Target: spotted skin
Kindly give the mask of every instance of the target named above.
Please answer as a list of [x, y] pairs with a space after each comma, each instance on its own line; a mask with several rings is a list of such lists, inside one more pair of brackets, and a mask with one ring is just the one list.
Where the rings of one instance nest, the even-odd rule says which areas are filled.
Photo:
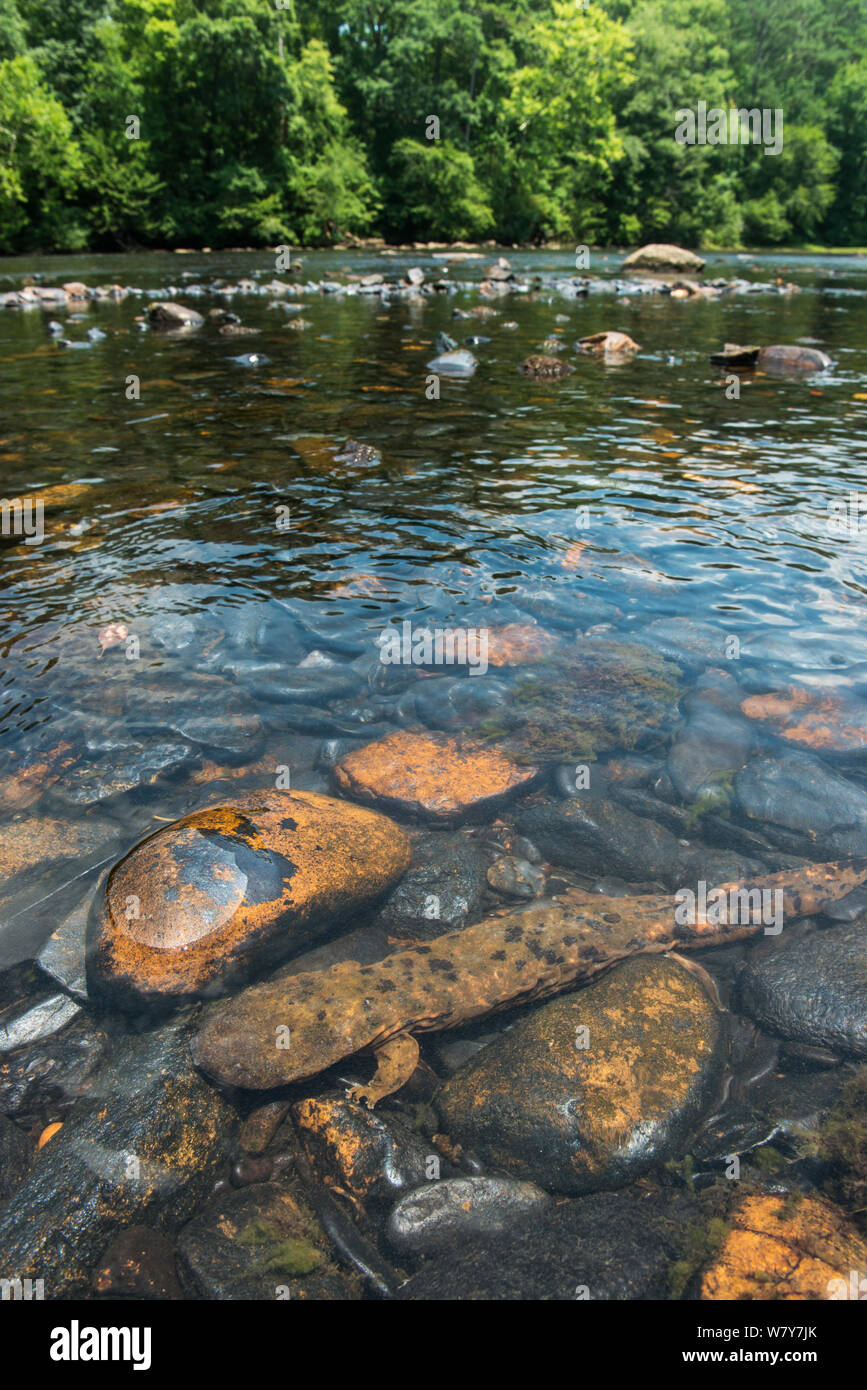
[[[591, 978], [631, 955], [710, 946], [755, 934], [765, 928], [756, 901], [734, 926], [702, 918], [691, 924], [679, 924], [676, 898], [666, 895], [608, 898], [575, 890], [559, 899], [538, 902], [394, 953], [372, 966], [351, 962], [258, 985], [212, 1008], [192, 1044], [195, 1063], [216, 1082], [264, 1091], [308, 1078], [358, 1052], [373, 1050], [380, 1064], [371, 1084], [354, 1088], [354, 1096], [372, 1106], [407, 1082], [418, 1060], [414, 1034], [453, 1028], [495, 1011], [549, 996]], [[716, 891], [781, 891], [783, 924], [827, 908], [867, 880], [867, 859], [810, 865], [749, 883], [731, 883]]]

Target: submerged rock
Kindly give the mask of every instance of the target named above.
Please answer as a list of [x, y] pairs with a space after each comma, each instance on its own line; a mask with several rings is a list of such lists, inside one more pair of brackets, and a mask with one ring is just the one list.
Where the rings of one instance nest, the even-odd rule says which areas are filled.
[[36, 1155], [31, 1173], [18, 1188], [15, 1201], [0, 1217], [0, 1246], [3, 1250], [5, 1277], [43, 1279], [48, 1300], [87, 1294], [93, 1267], [109, 1241], [125, 1226], [141, 1222], [166, 1231], [188, 1218], [210, 1192], [223, 1160], [223, 1145], [230, 1130], [231, 1111], [222, 1097], [199, 1076], [189, 1060], [187, 1030], [171, 1026], [147, 1035], [119, 1039], [113, 1058], [101, 1071], [90, 1095], [78, 1101], [58, 1133]]
[[296, 1182], [284, 1180], [221, 1193], [179, 1233], [178, 1257], [183, 1286], [195, 1297], [224, 1301], [289, 1299], [296, 1300], [344, 1300], [362, 1297], [361, 1279], [340, 1269], [332, 1259], [330, 1243], [303, 1198]]
[[587, 1197], [530, 1206], [521, 1219], [515, 1218], [509, 1231], [497, 1236], [475, 1235], [472, 1240], [457, 1238], [440, 1253], [431, 1253], [420, 1270], [402, 1285], [397, 1296], [403, 1300], [543, 1300], [548, 1301], [666, 1299], [672, 1296], [672, 1273], [683, 1250], [685, 1240], [703, 1218], [700, 1206], [692, 1194], [677, 1190], [638, 1187], [624, 1191], [595, 1193]]
[[781, 940], [759, 942], [750, 953], [739, 980], [741, 1009], [767, 1030], [788, 1039], [855, 1057], [867, 1058], [867, 934], [863, 920], [819, 931], [793, 934], [784, 932]]
[[781, 691], [750, 696], [742, 702], [741, 709], [748, 718], [757, 721], [774, 730], [780, 738], [796, 746], [830, 754], [862, 755], [867, 753], [867, 704], [846, 693], [790, 686]]
[[658, 881], [673, 889], [702, 879], [712, 886], [762, 871], [762, 863], [730, 852], [687, 843], [658, 822], [635, 814], [623, 805], [604, 796], [581, 795], [570, 800], [529, 805], [520, 809], [517, 818], [518, 829], [534, 841], [551, 862], [591, 874], [618, 875], [632, 882]]
[[537, 666], [521, 672], [515, 682], [510, 699], [470, 727], [471, 731], [496, 742], [519, 761], [591, 760], [601, 751], [631, 749], [644, 743], [674, 721], [679, 690], [679, 669], [645, 646], [599, 638], [582, 638], [571, 650], [565, 648]]
[[89, 934], [88, 984], [93, 995], [122, 1009], [165, 1004], [225, 991], [229, 984], [305, 948], [347, 914], [389, 888], [410, 865], [410, 845], [403, 832], [383, 816], [309, 791], [288, 791], [258, 798], [245, 807], [219, 807], [190, 815], [144, 839], [112, 871], [92, 913]]
[[339, 1094], [305, 1100], [292, 1107], [296, 1130], [315, 1171], [323, 1181], [365, 1202], [379, 1203], [388, 1202], [424, 1182], [431, 1171], [431, 1158], [436, 1160], [433, 1171], [438, 1171], [439, 1161], [430, 1143], [396, 1116], [381, 1112], [373, 1112]]
[[471, 739], [438, 733], [422, 733], [401, 730], [344, 757], [334, 769], [337, 786], [348, 795], [404, 814], [439, 823], [459, 823], [468, 819], [489, 819], [502, 804], [529, 789], [537, 776], [536, 767], [518, 767], [510, 758]]
[[121, 1232], [102, 1255], [92, 1277], [92, 1289], [98, 1296], [117, 1299], [126, 1298], [162, 1300], [177, 1300], [183, 1297], [175, 1270], [175, 1254], [172, 1242], [162, 1233], [145, 1226], [134, 1225]]
[[[714, 1259], [702, 1276], [700, 1298], [710, 1301], [828, 1300], [864, 1297], [858, 1282], [867, 1268], [867, 1244], [834, 1206], [815, 1197], [801, 1197], [793, 1203], [778, 1195], [746, 1197], [731, 1218], [732, 1228]], [[853, 1293], [850, 1275], [857, 1271]]]
[[413, 865], [384, 901], [377, 918], [391, 936], [418, 939], [437, 936], [443, 932], [460, 928], [478, 914], [485, 887], [485, 862], [475, 845], [462, 834], [438, 831], [429, 834], [413, 843]]
[[590, 987], [548, 1003], [489, 1045], [445, 1083], [435, 1100], [449, 1138], [506, 1173], [558, 1191], [577, 1193], [621, 1186], [677, 1153], [710, 1098], [723, 1061], [722, 1034], [715, 1005], [693, 975], [671, 959], [647, 956], [630, 960]]
[[867, 794], [858, 786], [839, 775], [818, 759], [802, 752], [791, 752], [777, 758], [754, 758], [736, 773], [733, 784], [735, 807], [749, 821], [758, 823], [764, 835], [782, 848], [814, 857], [864, 854], [867, 850]]
[[425, 1254], [509, 1232], [515, 1224], [551, 1202], [550, 1196], [535, 1184], [497, 1176], [471, 1176], [432, 1181], [401, 1198], [390, 1213], [386, 1229], [388, 1241], [398, 1250]]
[[24, 1181], [28, 1174], [32, 1162], [34, 1151], [33, 1141], [27, 1133], [0, 1111], [0, 1204], [4, 1203]]
[[524, 375], [538, 379], [552, 379], [565, 377], [574, 371], [574, 366], [555, 357], [539, 354], [528, 356], [519, 366], [518, 370]]

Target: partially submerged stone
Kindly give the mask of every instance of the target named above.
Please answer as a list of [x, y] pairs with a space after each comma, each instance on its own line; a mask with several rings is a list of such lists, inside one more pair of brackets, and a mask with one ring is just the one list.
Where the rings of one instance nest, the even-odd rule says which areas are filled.
[[410, 845], [404, 833], [382, 815], [311, 792], [289, 791], [258, 798], [245, 807], [222, 806], [190, 815], [144, 839], [112, 871], [90, 917], [88, 982], [91, 993], [115, 1006], [170, 1005], [185, 999], [223, 992], [228, 985], [304, 949], [347, 914], [391, 887], [410, 864]]
[[658, 271], [659, 270], [701, 271], [705, 265], [705, 260], [690, 251], [672, 244], [660, 243], [650, 243], [629, 254], [621, 264], [621, 269]]
[[469, 738], [438, 733], [401, 730], [347, 755], [334, 768], [337, 787], [351, 797], [436, 823], [451, 823], [490, 817], [502, 804], [529, 789], [538, 774], [535, 766], [519, 767], [504, 754]]
[[784, 374], [792, 372], [799, 373], [807, 373], [827, 370], [832, 364], [829, 356], [817, 349], [796, 345], [772, 345], [761, 348], [758, 357], [758, 367], [764, 371]]
[[167, 331], [186, 331], [196, 329], [204, 325], [203, 316], [196, 311], [178, 303], [167, 301], [159, 301], [148, 305], [145, 311], [148, 323], [151, 328]]
[[[702, 1279], [700, 1298], [710, 1301], [747, 1300], [751, 1301], [834, 1300], [863, 1297], [857, 1283], [867, 1269], [867, 1244], [831, 1204], [813, 1197], [798, 1197], [793, 1203], [778, 1195], [747, 1197], [731, 1218], [732, 1229]], [[855, 1292], [852, 1292], [851, 1272], [856, 1271]]]
[[671, 959], [647, 956], [631, 960], [592, 986], [544, 1005], [483, 1050], [445, 1083], [436, 1100], [446, 1134], [481, 1159], [514, 1177], [538, 1182], [550, 1190], [578, 1193], [621, 1186], [677, 1153], [709, 1099], [724, 1058], [716, 1005], [693, 975]]
[[721, 351], [711, 354], [710, 362], [715, 365], [743, 369], [755, 367], [759, 356], [760, 348], [756, 346], [745, 346], [727, 342]]
[[428, 362], [427, 367], [430, 372], [440, 375], [462, 377], [472, 376], [477, 366], [477, 360], [471, 352], [462, 349], [443, 353]]
[[587, 352], [602, 353], [608, 355], [623, 355], [633, 353], [640, 350], [640, 346], [626, 334], [615, 331], [607, 331], [589, 335], [579, 340], [582, 351]]

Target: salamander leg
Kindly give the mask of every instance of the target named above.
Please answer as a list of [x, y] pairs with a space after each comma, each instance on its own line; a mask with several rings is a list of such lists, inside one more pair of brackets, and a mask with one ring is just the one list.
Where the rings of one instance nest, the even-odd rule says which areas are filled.
[[364, 1101], [371, 1110], [381, 1100], [398, 1090], [410, 1079], [418, 1064], [419, 1050], [417, 1040], [410, 1033], [400, 1033], [385, 1041], [375, 1052], [377, 1067], [376, 1073], [370, 1082], [353, 1086], [347, 1090], [347, 1098], [360, 1103]]

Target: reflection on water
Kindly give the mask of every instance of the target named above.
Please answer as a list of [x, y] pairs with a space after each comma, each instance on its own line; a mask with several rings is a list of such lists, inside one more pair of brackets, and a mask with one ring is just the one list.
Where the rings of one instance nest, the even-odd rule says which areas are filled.
[[[186, 337], [159, 335], [137, 321], [151, 289], [184, 299], [191, 286], [270, 272], [260, 256], [84, 258], [63, 262], [6, 262], [6, 288], [34, 270], [48, 283], [119, 280], [140, 292], [62, 315], [64, 337], [83, 344], [95, 324], [106, 334], [84, 351], [60, 348], [46, 333], [51, 312], [4, 312], [0, 328], [4, 404], [0, 450], [5, 496], [37, 492], [46, 505], [42, 545], [3, 538], [2, 733], [20, 782], [6, 798], [11, 813], [26, 805], [75, 817], [92, 801], [88, 773], [100, 770], [102, 808], [136, 828], [197, 802], [210, 765], [267, 761], [271, 750], [310, 775], [314, 737], [391, 727], [403, 716], [370, 672], [385, 623], [500, 626], [534, 620], [553, 633], [642, 633], [654, 620], [673, 616], [716, 624], [743, 643], [753, 671], [789, 669], [807, 683], [839, 682], [864, 659], [865, 543], [859, 525], [830, 525], [830, 507], [857, 508], [867, 365], [864, 349], [867, 275], [858, 260], [718, 261], [705, 272], [795, 283], [801, 292], [742, 294], [707, 302], [611, 291], [569, 300], [552, 289], [572, 271], [567, 255], [514, 256], [516, 271], [540, 276], [535, 292], [497, 300], [493, 316], [453, 317], [479, 303], [477, 264], [455, 266], [459, 292], [415, 300], [305, 293], [301, 308], [310, 328], [289, 332], [294, 316], [265, 296], [186, 296], [202, 313], [228, 304], [256, 334], [240, 344], [218, 334], [216, 319]], [[804, 342], [820, 344], [836, 361], [829, 375], [796, 379], [744, 375], [738, 400], [707, 356], [724, 342]], [[480, 366], [470, 380], [442, 379], [440, 399], [428, 399], [426, 368], [441, 332], [473, 344]], [[553, 333], [577, 367], [565, 380], [532, 382], [515, 369]], [[609, 362], [573, 353], [577, 338], [613, 326], [642, 343], [638, 357]], [[383, 257], [308, 255], [303, 274], [311, 280], [381, 269]], [[138, 642], [133, 660], [124, 644], [99, 656], [98, 632], [121, 623]], [[234, 733], [197, 739], [192, 717], [232, 719]], [[373, 446], [365, 455], [340, 449], [348, 438]], [[617, 258], [600, 256], [596, 269], [613, 278]], [[397, 275], [413, 258], [391, 257], [386, 270]]]

